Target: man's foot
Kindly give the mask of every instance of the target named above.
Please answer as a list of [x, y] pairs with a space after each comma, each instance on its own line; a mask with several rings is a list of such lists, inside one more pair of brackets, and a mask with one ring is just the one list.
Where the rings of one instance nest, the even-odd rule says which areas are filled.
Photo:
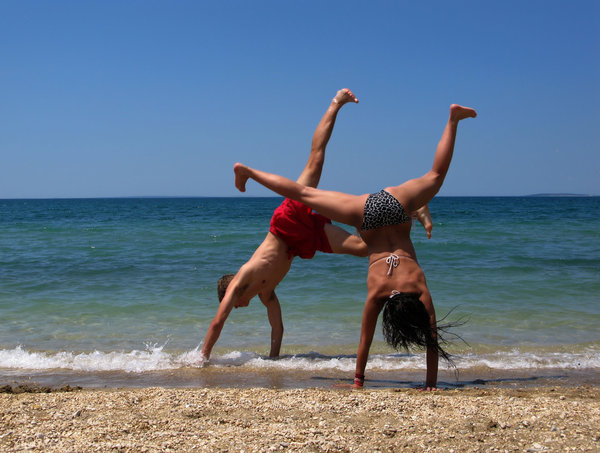
[[359, 101], [355, 95], [349, 90], [349, 89], [345, 88], [338, 91], [332, 101], [340, 106], [344, 105], [346, 103], [351, 102], [358, 103]]
[[426, 232], [429, 239], [431, 239], [431, 234], [433, 226], [431, 215], [427, 205], [424, 205], [412, 214], [423, 226]]
[[453, 103], [450, 107], [450, 120], [455, 121], [459, 121], [466, 118], [470, 117], [474, 118], [477, 116], [477, 112], [471, 108], [461, 106]]
[[248, 167], [240, 163], [236, 163], [234, 166], [235, 181], [235, 185], [237, 189], [241, 192], [246, 192], [246, 183], [249, 177], [248, 171]]

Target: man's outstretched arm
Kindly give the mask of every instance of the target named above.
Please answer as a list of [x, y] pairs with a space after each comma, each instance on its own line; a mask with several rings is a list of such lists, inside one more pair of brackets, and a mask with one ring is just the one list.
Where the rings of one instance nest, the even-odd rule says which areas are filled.
[[269, 357], [277, 357], [279, 356], [282, 340], [284, 329], [280, 304], [274, 291], [267, 297], [260, 297], [261, 301], [267, 309], [268, 318], [271, 328], [271, 343]]
[[233, 307], [233, 299], [232, 294], [226, 294], [222, 301], [216, 314], [209, 327], [203, 343], [203, 347], [201, 353], [208, 361], [212, 350], [219, 337], [226, 320]]

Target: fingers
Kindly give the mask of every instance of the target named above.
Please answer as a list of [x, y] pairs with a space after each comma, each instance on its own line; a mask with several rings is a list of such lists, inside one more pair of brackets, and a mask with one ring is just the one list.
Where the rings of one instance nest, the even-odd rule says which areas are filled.
[[362, 390], [363, 386], [355, 384], [356, 383], [341, 383], [337, 384], [332, 384], [331, 387], [334, 388], [338, 389], [357, 390]]

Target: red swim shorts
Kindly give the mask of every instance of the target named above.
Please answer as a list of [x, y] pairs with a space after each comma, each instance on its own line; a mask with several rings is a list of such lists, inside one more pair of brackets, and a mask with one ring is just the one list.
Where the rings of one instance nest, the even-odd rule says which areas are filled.
[[308, 259], [312, 258], [317, 250], [326, 253], [333, 253], [324, 230], [324, 225], [332, 220], [314, 212], [307, 206], [302, 203], [295, 201], [286, 198], [279, 207], [275, 209], [271, 221], [270, 232], [282, 239], [289, 247], [288, 253], [292, 256], [298, 256], [304, 259]]

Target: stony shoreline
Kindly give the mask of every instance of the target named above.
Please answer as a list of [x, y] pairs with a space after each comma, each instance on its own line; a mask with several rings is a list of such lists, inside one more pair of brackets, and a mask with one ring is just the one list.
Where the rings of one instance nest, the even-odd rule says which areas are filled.
[[392, 389], [355, 391], [328, 389], [203, 388], [191, 389], [156, 388], [89, 390], [70, 387], [42, 393], [34, 393], [35, 389], [0, 394], [0, 452], [66, 452], [119, 451], [123, 452], [308, 451], [420, 451], [598, 451], [600, 447], [600, 386], [552, 387], [519, 389], [475, 388], [426, 393], [410, 389]]

